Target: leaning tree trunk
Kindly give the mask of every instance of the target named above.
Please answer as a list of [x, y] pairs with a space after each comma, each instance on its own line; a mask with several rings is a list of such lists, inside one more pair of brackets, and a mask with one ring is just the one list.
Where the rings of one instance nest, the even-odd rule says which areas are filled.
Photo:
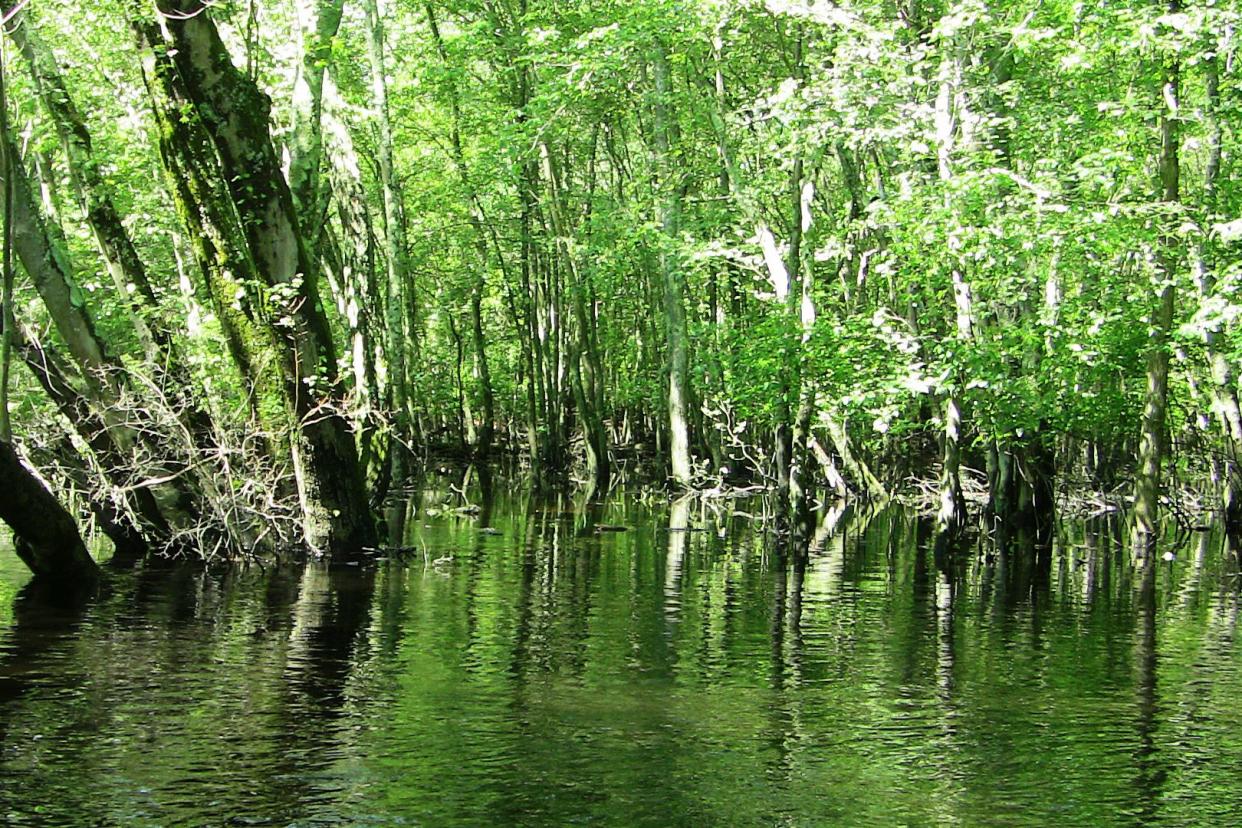
[[[149, 436], [151, 432], [140, 433], [129, 420], [124, 408], [134, 405], [135, 391], [127, 386], [125, 371], [96, 330], [83, 293], [77, 284], [61, 229], [42, 215], [11, 135], [0, 137], [14, 163], [12, 167], [14, 248], [81, 375], [85, 395], [119, 452], [115, 459], [130, 473], [162, 481], [157, 483], [141, 480], [138, 485], [150, 486], [160, 494], [160, 511], [174, 530], [195, 527], [200, 511], [200, 493], [194, 489], [192, 477], [167, 445], [157, 445]], [[169, 436], [157, 430], [160, 440]]]
[[164, 52], [158, 29], [154, 25], [136, 23], [137, 34], [149, 47], [143, 62], [143, 76], [156, 126], [159, 150], [170, 193], [203, 276], [203, 288], [224, 334], [226, 347], [245, 384], [252, 413], [263, 430], [262, 440], [267, 454], [279, 464], [290, 460], [291, 414], [282, 377], [280, 346], [261, 302], [255, 300], [251, 286], [260, 282], [248, 250], [207, 130], [177, 89], [176, 68]]
[[110, 187], [103, 177], [101, 159], [96, 156], [86, 123], [75, 104], [53, 55], [32, 27], [33, 22], [22, 14], [9, 23], [7, 32], [24, 57], [42, 103], [54, 125], [64, 152], [73, 191], [119, 294], [125, 301], [129, 319], [164, 390], [194, 439], [196, 450], [212, 452], [214, 425], [194, 394], [194, 383], [170, 332], [172, 326], [163, 317], [161, 304], [136, 247], [113, 200]]
[[92, 232], [119, 294], [125, 301], [129, 319], [152, 362], [159, 362], [158, 352], [169, 347], [167, 328], [157, 317], [159, 304], [145, 267], [110, 195], [85, 122], [72, 97], [53, 55], [37, 33], [29, 16], [20, 14], [7, 24], [6, 31], [24, 58], [38, 94], [60, 140], [74, 194]]
[[[89, 448], [104, 477], [115, 490], [110, 496], [94, 499], [114, 501], [127, 513], [126, 518], [134, 522], [148, 546], [164, 546], [172, 541], [174, 530], [163, 512], [152, 488], [135, 479], [126, 451], [117, 444], [111, 431], [79, 388], [82, 383], [64, 357], [51, 347], [40, 343], [19, 325], [15, 325], [12, 332], [13, 347], [64, 417]], [[137, 548], [131, 533], [126, 533], [125, 546], [132, 550]]]
[[287, 379], [307, 456], [298, 482], [304, 513], [304, 533], [309, 547], [344, 554], [358, 554], [376, 540], [353, 435], [344, 413], [334, 345], [313, 275], [313, 264], [300, 235], [292, 197], [281, 171], [269, 132], [270, 100], [234, 65], [209, 13], [195, 0], [160, 0], [159, 5], [182, 87], [210, 132], [234, 203], [241, 218], [250, 254], [284, 315], [276, 321], [292, 370]]
[[98, 567], [88, 553], [74, 518], [52, 494], [40, 478], [25, 465], [9, 441], [0, 441], [0, 490], [5, 493], [0, 499], [0, 519], [13, 530], [16, 553], [38, 578], [68, 582], [92, 580], [98, 573]]

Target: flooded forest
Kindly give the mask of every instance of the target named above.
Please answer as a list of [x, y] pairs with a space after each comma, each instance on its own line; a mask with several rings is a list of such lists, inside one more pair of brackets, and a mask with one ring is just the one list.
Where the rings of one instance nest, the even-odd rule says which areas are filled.
[[1242, 649], [1235, 647], [1242, 540], [1242, 208], [1240, 0], [409, 0], [3, 0], [0, 58], [0, 823], [19, 825], [431, 825], [1218, 824], [1242, 806], [1226, 780], [1242, 777]]

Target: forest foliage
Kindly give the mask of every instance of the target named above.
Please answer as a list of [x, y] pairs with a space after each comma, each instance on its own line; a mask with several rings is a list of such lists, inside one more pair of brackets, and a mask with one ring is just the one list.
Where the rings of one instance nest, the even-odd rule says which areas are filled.
[[750, 482], [772, 487], [791, 512], [823, 491], [881, 497], [917, 477], [937, 476], [941, 528], [964, 522], [963, 475], [976, 468], [986, 479], [987, 512], [1006, 522], [1040, 522], [1061, 487], [1133, 493], [1137, 531], [1154, 534], [1161, 494], [1176, 480], [1195, 484], [1236, 524], [1242, 517], [1237, 363], [1242, 359], [1242, 197], [1238, 184], [1238, 3], [876, 0], [385, 0], [132, 0], [103, 4], [32, 0], [6, 23], [6, 142], [13, 258], [8, 409], [26, 466], [122, 546], [236, 556], [295, 546], [354, 554], [378, 541], [370, 510], [421, 454], [451, 452], [486, 465], [515, 457], [544, 485], [574, 477], [602, 487], [635, 458], [684, 489]]

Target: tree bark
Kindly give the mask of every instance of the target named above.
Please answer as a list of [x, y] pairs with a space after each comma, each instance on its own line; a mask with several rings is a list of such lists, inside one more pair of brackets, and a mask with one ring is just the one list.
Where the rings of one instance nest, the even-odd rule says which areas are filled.
[[394, 416], [395, 439], [390, 442], [388, 455], [393, 477], [400, 482], [406, 475], [406, 459], [405, 443], [412, 435], [410, 416], [410, 388], [407, 380], [406, 353], [407, 345], [417, 351], [417, 291], [408, 264], [402, 190], [394, 171], [394, 141], [389, 111], [385, 63], [385, 33], [376, 0], [364, 0], [372, 100], [378, 134], [377, 150], [383, 212], [387, 277], [385, 281], [387, 390]]
[[[1168, 345], [1175, 311], [1175, 280], [1179, 243], [1172, 229], [1176, 222], [1174, 216], [1165, 216], [1156, 257], [1156, 273], [1159, 283], [1156, 303], [1151, 312], [1149, 349], [1146, 360], [1146, 393], [1139, 438], [1138, 470], [1135, 478], [1133, 528], [1135, 550], [1143, 554], [1154, 541], [1158, 532], [1159, 498], [1162, 486], [1162, 467], [1165, 451], [1169, 361]], [[1179, 126], [1180, 64], [1174, 57], [1166, 56], [1162, 58], [1160, 131], [1161, 145], [1158, 167], [1161, 186], [1161, 201], [1171, 209], [1179, 202], [1180, 161], [1179, 156], [1180, 134]], [[1173, 0], [1168, 5], [1169, 13], [1180, 12], [1180, 0]]]
[[156, 126], [158, 145], [169, 191], [202, 274], [204, 290], [225, 336], [225, 345], [244, 382], [251, 411], [264, 431], [263, 440], [267, 454], [279, 463], [291, 458], [291, 440], [294, 426], [283, 376], [290, 370], [282, 364], [281, 345], [268, 322], [269, 315], [253, 288], [261, 281], [243, 238], [243, 233], [208, 133], [177, 85], [176, 68], [164, 52], [158, 31], [153, 25], [135, 24], [138, 35], [146, 46], [142, 72]]
[[687, 408], [689, 401], [689, 351], [684, 294], [685, 286], [678, 249], [680, 245], [682, 194], [684, 182], [678, 174], [679, 130], [673, 105], [666, 46], [658, 41], [653, 52], [653, 74], [655, 85], [655, 145], [657, 166], [659, 170], [659, 221], [664, 237], [664, 247], [661, 251], [661, 269], [663, 274], [665, 329], [668, 351], [668, 387], [669, 457], [672, 481], [680, 488], [693, 488]]
[[[1213, 409], [1222, 434], [1225, 477], [1223, 484], [1221, 504], [1227, 529], [1232, 532], [1242, 531], [1242, 414], [1237, 391], [1237, 378], [1233, 363], [1221, 347], [1219, 330], [1210, 327], [1203, 333], [1212, 383]], [[1208, 156], [1204, 174], [1204, 202], [1205, 224], [1209, 225], [1218, 216], [1217, 191], [1223, 153], [1224, 131], [1220, 116], [1220, 55], [1214, 52], [1204, 59]], [[1200, 244], [1194, 259], [1195, 279], [1202, 301], [1208, 301], [1216, 294], [1216, 274], [1205, 244]]]
[[349, 358], [353, 379], [353, 400], [351, 411], [363, 466], [370, 471], [369, 479], [379, 471], [374, 466], [375, 409], [382, 403], [377, 364], [376, 332], [382, 330], [380, 286], [376, 278], [374, 236], [358, 159], [353, 142], [345, 123], [332, 109], [334, 100], [338, 100], [334, 89], [329, 89], [324, 119], [324, 144], [330, 151], [329, 179], [335, 196], [336, 210], [343, 236], [341, 247], [341, 271], [338, 277], [339, 299], [347, 327]]
[[24, 57], [41, 100], [56, 129], [65, 157], [74, 193], [118, 293], [124, 300], [130, 321], [152, 367], [183, 422], [191, 432], [198, 450], [209, 451], [214, 447], [212, 420], [200, 405], [191, 376], [170, 333], [171, 327], [140, 255], [113, 200], [112, 189], [101, 172], [101, 162], [95, 155], [90, 133], [71, 96], [56, 61], [26, 15], [19, 15], [9, 22], [7, 32]]
[[0, 490], [5, 494], [0, 500], [0, 519], [14, 531], [16, 553], [38, 578], [66, 582], [92, 581], [98, 575], [98, 567], [88, 553], [74, 519], [52, 494], [43, 482], [23, 463], [10, 441], [0, 441]]
[[[963, 430], [959, 377], [954, 379], [944, 402], [943, 452], [937, 527], [943, 533], [956, 531], [965, 520], [965, 503], [960, 477], [962, 431]], [[942, 47], [949, 51], [941, 58], [937, 95], [934, 108], [937, 145], [937, 173], [942, 184], [947, 184], [953, 178], [952, 155], [960, 118], [954, 103], [956, 87], [961, 81], [962, 71], [956, 45], [951, 39]], [[952, 291], [954, 300], [956, 340], [959, 348], [968, 348], [973, 337], [973, 296], [970, 283], [965, 279], [959, 264], [954, 264], [951, 273]], [[946, 193], [946, 206], [950, 196]]]
[[160, 511], [170, 526], [182, 529], [196, 525], [200, 498], [182, 458], [159, 441], [172, 437], [155, 428], [158, 438], [140, 434], [129, 420], [127, 409], [141, 404], [141, 395], [127, 387], [125, 370], [96, 331], [82, 291], [78, 287], [60, 228], [46, 219], [40, 211], [11, 135], [1, 136], [12, 163], [14, 248], [79, 370], [83, 383], [84, 395], [117, 450], [113, 462], [128, 475], [143, 475], [142, 485], [160, 489]]
[[24, 58], [41, 101], [55, 128], [63, 150], [75, 197], [87, 220], [119, 295], [124, 299], [130, 321], [153, 362], [161, 362], [155, 355], [170, 348], [167, 325], [159, 316], [160, 304], [140, 256], [125, 227], [102, 174], [85, 121], [76, 106], [53, 56], [34, 28], [32, 20], [25, 14], [20, 14], [7, 24], [6, 31]]
[[121, 504], [150, 546], [165, 546], [173, 540], [174, 529], [162, 511], [153, 491], [136, 478], [127, 451], [116, 443], [113, 433], [91, 403], [79, 389], [82, 382], [64, 357], [51, 346], [40, 343], [20, 326], [15, 325], [12, 333], [14, 349], [58, 409], [90, 449], [104, 477], [114, 489], [106, 499]]
[[313, 264], [299, 231], [297, 216], [269, 134], [270, 100], [234, 66], [209, 13], [195, 0], [160, 0], [158, 7], [163, 14], [180, 83], [211, 135], [257, 271], [262, 275], [281, 316], [275, 321], [293, 369], [287, 380], [306, 450], [305, 474], [298, 477], [304, 512], [304, 533], [309, 547], [343, 555], [361, 555], [364, 547], [373, 546], [376, 537], [353, 436], [344, 415], [333, 341], [318, 293]]
[[345, 0], [297, 0], [296, 9], [301, 41], [301, 60], [297, 67], [292, 98], [292, 125], [288, 147], [289, 155], [288, 182], [300, 223], [299, 230], [312, 254], [317, 250], [324, 214], [320, 171], [323, 149], [322, 124], [324, 81], [331, 58], [333, 41], [340, 27]]

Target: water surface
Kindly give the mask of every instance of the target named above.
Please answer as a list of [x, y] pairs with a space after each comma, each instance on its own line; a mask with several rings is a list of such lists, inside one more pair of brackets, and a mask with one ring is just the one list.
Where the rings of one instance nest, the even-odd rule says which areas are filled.
[[97, 597], [77, 602], [32, 589], [10, 550], [0, 550], [0, 825], [435, 825], [1228, 824], [1242, 808], [1242, 656], [1234, 642], [1239, 600], [1237, 556], [1213, 533], [1190, 535], [1165, 546], [1178, 559], [1135, 568], [1110, 523], [1065, 525], [1052, 549], [970, 542], [947, 556], [934, 554], [929, 530], [896, 507], [876, 513], [828, 512], [805, 559], [752, 529], [755, 504], [618, 497], [591, 508], [503, 491], [478, 514], [444, 513], [441, 493], [428, 491], [397, 515], [410, 550], [370, 567], [147, 568], [113, 575]]

